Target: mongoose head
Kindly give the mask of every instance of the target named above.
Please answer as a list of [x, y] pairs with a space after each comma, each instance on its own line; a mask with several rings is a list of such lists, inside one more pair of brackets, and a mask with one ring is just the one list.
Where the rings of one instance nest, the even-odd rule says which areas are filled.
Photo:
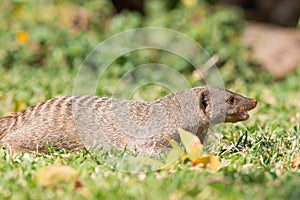
[[[199, 87], [198, 96], [199, 100], [200, 108], [206, 116], [208, 116], [211, 125], [212, 125], [224, 122], [235, 122], [247, 120], [249, 117], [247, 111], [251, 110], [256, 107], [257, 103], [256, 99], [251, 99], [235, 93], [227, 90], [211, 86], [207, 86], [203, 87]], [[197, 88], [196, 89], [197, 92]]]

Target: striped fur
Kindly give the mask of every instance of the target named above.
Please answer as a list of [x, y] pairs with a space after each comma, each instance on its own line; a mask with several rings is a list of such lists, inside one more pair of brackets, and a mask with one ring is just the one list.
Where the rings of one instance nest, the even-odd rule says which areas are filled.
[[[16, 113], [11, 116], [7, 116], [0, 118], [0, 143], [3, 147], [12, 151], [18, 151], [29, 152], [34, 151], [47, 152], [48, 146], [52, 146], [56, 150], [65, 149], [73, 151], [79, 151], [84, 147], [90, 148], [95, 145], [100, 145], [106, 147], [112, 147], [121, 149], [127, 146], [128, 149], [132, 150], [136, 149], [142, 153], [148, 153], [159, 152], [168, 146], [168, 142], [166, 138], [169, 137], [179, 140], [178, 129], [180, 127], [194, 133], [203, 141], [206, 135], [209, 126], [226, 121], [228, 116], [231, 122], [246, 120], [244, 111], [250, 110], [256, 106], [256, 101], [247, 98], [229, 91], [208, 86], [189, 89], [178, 92], [152, 102], [145, 102], [125, 100], [104, 97], [88, 96], [76, 96], [55, 98], [31, 107]], [[227, 99], [233, 97], [237, 99], [237, 105], [229, 105]]]

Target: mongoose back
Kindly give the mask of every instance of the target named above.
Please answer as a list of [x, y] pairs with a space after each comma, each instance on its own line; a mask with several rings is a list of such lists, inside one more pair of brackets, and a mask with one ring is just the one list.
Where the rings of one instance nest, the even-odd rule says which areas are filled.
[[32, 152], [31, 151], [47, 152], [50, 145], [56, 150], [66, 149], [72, 151], [79, 151], [84, 147], [90, 148], [95, 145], [100, 145], [106, 147], [112, 147], [121, 149], [126, 147], [130, 150], [136, 150], [142, 153], [156, 153], [161, 151], [168, 146], [167, 136], [179, 141], [178, 128], [183, 128], [195, 134], [204, 142], [209, 127], [216, 124], [224, 122], [235, 122], [249, 119], [248, 111], [256, 107], [256, 100], [247, 98], [227, 90], [211, 86], [202, 86], [181, 91], [164, 97], [152, 102], [147, 102], [92, 96], [74, 96], [57, 98], [46, 101], [16, 113], [11, 116], [5, 116], [0, 119], [0, 143], [3, 147], [12, 151]]

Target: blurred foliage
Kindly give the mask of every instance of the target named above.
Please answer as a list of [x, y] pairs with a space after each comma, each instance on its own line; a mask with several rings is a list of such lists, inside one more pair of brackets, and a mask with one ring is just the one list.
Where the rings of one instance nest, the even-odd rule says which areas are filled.
[[[1, 45], [0, 54], [0, 66], [7, 69], [11, 69], [16, 66], [44, 67], [44, 66], [73, 68], [79, 67], [88, 54], [100, 42], [116, 33], [133, 28], [151, 26], [169, 28], [185, 34], [191, 37], [205, 48], [210, 55], [217, 55], [219, 59], [217, 64], [221, 69], [226, 83], [232, 82], [235, 77], [241, 77], [253, 82], [255, 75], [252, 64], [247, 61], [248, 50], [240, 43], [240, 38], [244, 25], [241, 12], [237, 9], [218, 6], [212, 6], [204, 1], [188, 0], [183, 0], [176, 6], [169, 2], [154, 0], [146, 1], [145, 9], [147, 13], [146, 17], [134, 12], [124, 12], [116, 15], [110, 1], [105, 0], [91, 1], [28, 1], [15, 0], [2, 2], [0, 9], [0, 41]], [[167, 64], [182, 73], [190, 73], [193, 69], [190, 64], [169, 53], [152, 50], [151, 56], [144, 56], [149, 55], [149, 51], [134, 52], [129, 55], [125, 55], [112, 64], [115, 68], [108, 74], [117, 78], [127, 70], [141, 64], [150, 62]]]

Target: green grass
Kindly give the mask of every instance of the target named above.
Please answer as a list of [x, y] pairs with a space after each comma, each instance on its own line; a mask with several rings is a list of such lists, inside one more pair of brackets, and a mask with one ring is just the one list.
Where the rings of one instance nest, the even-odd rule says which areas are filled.
[[[112, 164], [107, 164], [105, 155], [97, 157], [91, 155], [86, 152], [78, 153], [54, 152], [49, 155], [41, 155], [17, 153], [12, 155], [5, 150], [0, 150], [0, 199], [78, 199], [87, 198], [74, 191], [73, 183], [67, 183], [54, 188], [45, 188], [37, 184], [35, 176], [38, 169], [57, 162], [58, 157], [61, 163], [75, 168], [80, 174], [79, 179], [90, 192], [89, 199], [183, 199], [292, 199], [300, 195], [299, 185], [300, 179], [298, 170], [291, 168], [291, 160], [299, 154], [299, 122], [300, 118], [299, 111], [299, 104], [295, 97], [299, 96], [299, 91], [298, 79], [300, 71], [279, 82], [267, 82], [260, 80], [253, 84], [242, 82], [238, 85], [234, 83], [229, 87], [246, 95], [257, 98], [259, 103], [257, 108], [251, 112], [251, 119], [246, 122], [231, 124], [220, 125], [212, 129], [211, 133], [217, 136], [209, 147], [212, 152], [220, 157], [224, 165], [218, 172], [211, 172], [203, 169], [191, 170], [189, 164], [177, 167], [173, 170], [161, 170], [156, 172], [132, 174], [115, 170], [112, 166], [118, 163], [118, 154], [111, 155], [117, 155]], [[15, 102], [19, 100], [24, 100], [30, 105], [56, 95], [71, 94], [72, 88], [72, 82], [75, 78], [76, 70], [58, 70], [58, 68], [15, 68], [9, 71], [1, 71], [1, 92], [0, 111], [13, 110]], [[63, 80], [57, 77], [66, 77]]]

